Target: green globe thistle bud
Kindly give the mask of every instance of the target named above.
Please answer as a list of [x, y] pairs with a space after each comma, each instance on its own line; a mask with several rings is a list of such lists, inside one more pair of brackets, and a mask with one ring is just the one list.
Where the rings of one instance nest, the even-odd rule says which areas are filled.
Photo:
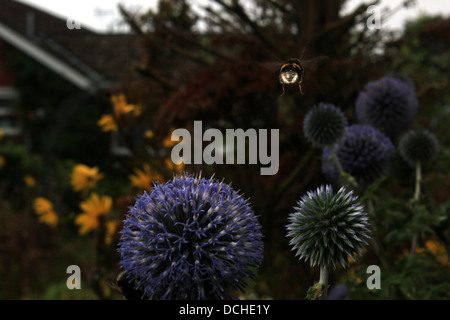
[[341, 110], [332, 104], [320, 103], [309, 111], [305, 117], [303, 128], [306, 139], [314, 145], [318, 147], [321, 147], [333, 144], [342, 136], [347, 125], [347, 119]]
[[335, 270], [337, 261], [343, 268], [349, 265], [348, 256], [355, 260], [355, 254], [360, 255], [363, 248], [370, 236], [368, 217], [362, 205], [358, 202], [358, 198], [354, 196], [352, 191], [348, 192], [343, 187], [335, 194], [331, 186], [327, 185], [306, 194], [299, 201], [295, 212], [291, 214], [289, 218], [290, 222], [287, 226], [288, 234], [287, 236], [291, 238], [290, 243], [300, 260], [309, 261], [311, 266], [332, 266]]
[[418, 164], [422, 165], [432, 161], [436, 158], [439, 151], [439, 143], [437, 139], [434, 134], [426, 130], [410, 130], [403, 136], [399, 142], [399, 150], [400, 154], [405, 161], [412, 166], [414, 166]]

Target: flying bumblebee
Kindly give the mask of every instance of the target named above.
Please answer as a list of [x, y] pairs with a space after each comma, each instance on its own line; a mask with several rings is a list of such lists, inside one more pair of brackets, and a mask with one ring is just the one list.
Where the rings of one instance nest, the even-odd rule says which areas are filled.
[[279, 71], [279, 80], [282, 85], [282, 91], [281, 95], [285, 94], [285, 85], [290, 85], [298, 83], [300, 93], [304, 94], [302, 87], [303, 76], [304, 72], [304, 68], [308, 68], [312, 67], [317, 66], [329, 58], [325, 56], [319, 56], [302, 62], [301, 58], [291, 58], [285, 61], [282, 65]]
[[135, 288], [137, 281], [134, 281], [130, 282], [126, 276], [125, 271], [122, 271], [118, 276], [116, 282], [117, 283], [110, 283], [109, 286], [117, 292], [121, 294], [128, 300], [141, 300], [144, 294], [142, 291]]

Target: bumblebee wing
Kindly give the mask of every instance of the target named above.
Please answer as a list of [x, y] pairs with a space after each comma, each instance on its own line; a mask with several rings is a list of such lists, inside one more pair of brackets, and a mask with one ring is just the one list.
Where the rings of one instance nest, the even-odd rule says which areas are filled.
[[118, 276], [116, 281], [116, 285], [117, 291], [123, 295], [128, 300], [141, 300], [144, 295], [144, 292], [135, 288], [136, 281], [129, 282], [128, 278], [126, 276], [125, 271], [122, 271]]
[[282, 65], [282, 62], [264, 62], [260, 64], [262, 65], [261, 66], [271, 71], [279, 71]]
[[309, 70], [318, 68], [318, 67], [326, 62], [329, 58], [328, 56], [320, 56], [310, 59], [301, 62], [302, 66], [306, 69], [310, 69]]

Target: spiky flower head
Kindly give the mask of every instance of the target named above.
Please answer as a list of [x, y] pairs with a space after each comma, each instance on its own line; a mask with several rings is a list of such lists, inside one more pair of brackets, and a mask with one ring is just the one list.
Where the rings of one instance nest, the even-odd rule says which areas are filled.
[[245, 277], [254, 278], [255, 274], [249, 269], [258, 267], [262, 263], [263, 249], [261, 227], [248, 201], [228, 184], [216, 180], [180, 174], [170, 181], [155, 185], [150, 192], [137, 197], [135, 204], [130, 210], [125, 220], [119, 244], [119, 250], [121, 257], [121, 264], [130, 282], [136, 283], [135, 289], [143, 292], [143, 298], [152, 299], [225, 299], [233, 298], [233, 292], [246, 286]]
[[370, 236], [368, 217], [357, 197], [353, 195], [353, 191], [347, 192], [343, 186], [335, 194], [330, 184], [309, 192], [298, 201], [295, 212], [290, 214], [287, 228], [288, 232], [287, 236], [291, 238], [290, 243], [300, 260], [309, 261], [311, 266], [331, 266], [335, 269], [338, 263], [344, 268], [349, 265], [349, 257], [356, 261], [356, 256], [361, 254]]
[[369, 82], [360, 93], [356, 102], [356, 115], [360, 123], [364, 124], [368, 124], [380, 130], [388, 136], [393, 137], [409, 127], [412, 123], [418, 112], [418, 101], [413, 88], [404, 81], [391, 77], [384, 77], [376, 81]]
[[[365, 187], [373, 182], [387, 173], [390, 163], [395, 151], [394, 146], [389, 138], [384, 135], [383, 133], [369, 125], [352, 125], [345, 128], [344, 134], [335, 146], [337, 156], [344, 171], [354, 177], [359, 185]], [[324, 148], [323, 152], [322, 171], [329, 180], [335, 182], [339, 182], [339, 174], [335, 164], [332, 162], [329, 148]]]
[[419, 164], [423, 165], [423, 164], [431, 162], [436, 158], [440, 148], [439, 142], [434, 134], [429, 131], [425, 130], [410, 130], [400, 139], [399, 144], [399, 151], [402, 158], [412, 166]]
[[394, 71], [390, 72], [385, 76], [399, 80], [407, 84], [413, 90], [415, 90], [416, 87], [414, 82], [411, 77], [404, 73], [400, 71]]
[[333, 104], [319, 103], [310, 110], [305, 117], [303, 128], [306, 139], [314, 145], [318, 147], [321, 147], [333, 144], [342, 136], [347, 125], [347, 120], [342, 111]]

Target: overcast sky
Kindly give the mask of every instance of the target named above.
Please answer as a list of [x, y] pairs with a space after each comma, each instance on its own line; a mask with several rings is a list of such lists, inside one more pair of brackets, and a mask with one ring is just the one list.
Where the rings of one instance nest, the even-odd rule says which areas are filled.
[[[17, 1], [24, 2], [52, 12], [60, 16], [73, 19], [88, 27], [98, 31], [107, 31], [117, 27], [120, 17], [117, 8], [117, 4], [121, 3], [128, 7], [132, 7], [143, 10], [150, 7], [155, 7], [158, 0], [15, 0]], [[382, 26], [388, 28], [401, 28], [405, 20], [413, 18], [422, 12], [434, 14], [439, 13], [450, 16], [450, 0], [417, 0], [415, 7], [402, 10], [391, 19], [385, 22], [382, 21]], [[395, 8], [403, 0], [381, 0], [381, 7]], [[344, 11], [345, 12], [350, 10], [362, 2], [371, 2], [360, 0], [350, 0]]]

